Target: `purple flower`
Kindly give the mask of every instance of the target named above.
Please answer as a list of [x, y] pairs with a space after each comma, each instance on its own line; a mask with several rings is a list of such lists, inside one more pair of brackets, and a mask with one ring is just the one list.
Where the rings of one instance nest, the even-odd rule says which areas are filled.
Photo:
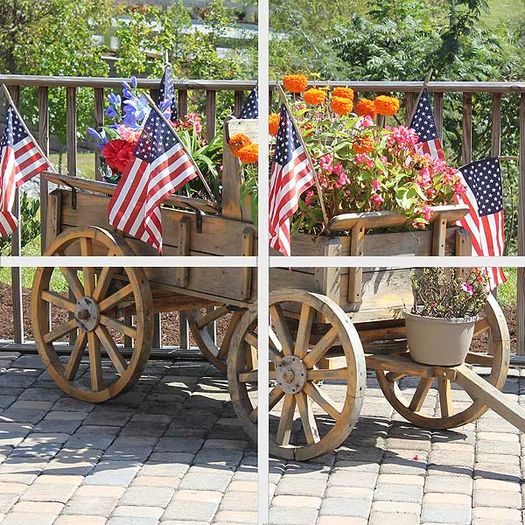
[[120, 107], [121, 103], [121, 96], [116, 93], [112, 92], [108, 94], [108, 100], [111, 105], [116, 107]]
[[150, 110], [148, 101], [144, 95], [142, 95], [136, 99], [135, 97], [124, 101], [124, 111], [125, 115], [122, 123], [126, 126], [135, 129], [141, 126], [142, 122], [148, 117]]
[[122, 92], [125, 99], [130, 99], [134, 97], [135, 96], [130, 85], [125, 81], [121, 83], [123, 87]]
[[135, 76], [131, 76], [130, 80], [131, 84], [132, 87], [135, 88], [137, 87], [137, 78]]
[[104, 129], [102, 129], [100, 133], [96, 130], [93, 128], [88, 127], [87, 131], [97, 142], [97, 147], [100, 151], [104, 145], [108, 142], [108, 138]]

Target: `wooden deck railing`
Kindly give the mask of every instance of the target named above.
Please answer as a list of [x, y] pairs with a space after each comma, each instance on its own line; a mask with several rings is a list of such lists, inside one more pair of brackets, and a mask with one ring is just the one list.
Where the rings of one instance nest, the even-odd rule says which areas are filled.
[[[517, 245], [518, 255], [525, 255], [525, 82], [429, 82], [428, 89], [433, 95], [434, 110], [438, 128], [442, 130], [444, 117], [447, 107], [447, 97], [452, 94], [462, 97], [462, 114], [461, 119], [462, 137], [461, 164], [473, 161], [473, 124], [479, 116], [473, 113], [473, 98], [482, 95], [489, 96], [491, 100], [490, 116], [486, 115], [482, 119], [490, 118], [490, 151], [492, 155], [513, 155], [519, 157], [519, 208]], [[99, 126], [103, 122], [105, 90], [120, 88], [123, 79], [109, 78], [55, 77], [0, 75], [0, 82], [8, 86], [16, 102], [19, 103], [25, 87], [37, 87], [39, 92], [39, 114], [38, 139], [45, 152], [49, 150], [49, 120], [48, 103], [49, 89], [66, 88], [67, 116], [66, 120], [67, 136], [67, 158], [68, 170], [71, 175], [76, 175], [77, 151], [76, 98], [78, 88], [89, 88], [94, 90], [94, 123]], [[208, 139], [214, 136], [216, 128], [216, 96], [219, 91], [235, 92], [235, 111], [239, 110], [242, 105], [244, 94], [254, 86], [254, 81], [209, 81], [189, 80], [177, 82], [179, 113], [184, 114], [188, 109], [188, 94], [189, 90], [205, 92], [205, 109]], [[422, 86], [421, 82], [385, 81], [357, 81], [353, 82], [317, 82], [315, 85], [350, 86], [358, 93], [398, 93], [404, 97], [407, 118], [411, 114], [418, 94]], [[514, 96], [519, 112], [515, 116], [519, 134], [518, 152], [501, 152], [502, 134], [502, 98]], [[518, 353], [525, 355], [525, 269], [518, 269]], [[24, 339], [21, 293], [20, 271], [13, 268], [13, 295], [15, 335], [15, 342], [22, 343]], [[149, 89], [154, 95], [159, 85], [159, 79], [138, 79], [138, 87]], [[42, 216], [47, 214], [47, 188], [44, 184], [40, 187]], [[20, 255], [20, 237], [15, 233], [12, 240], [12, 254]], [[187, 331], [181, 327], [182, 347], [187, 343]], [[160, 329], [156, 330], [156, 343], [160, 344]], [[99, 160], [96, 156], [95, 162], [98, 169]]]

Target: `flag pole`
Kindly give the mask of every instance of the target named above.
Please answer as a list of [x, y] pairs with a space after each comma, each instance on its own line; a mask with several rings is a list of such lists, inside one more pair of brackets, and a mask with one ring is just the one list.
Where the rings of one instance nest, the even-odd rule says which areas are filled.
[[30, 131], [27, 127], [17, 108], [16, 107], [9, 91], [5, 84], [2, 84], [1, 86], [6, 97], [8, 102], [13, 109], [18, 118], [24, 127], [25, 130], [34, 143], [36, 148], [39, 152], [46, 160], [53, 173], [58, 174], [58, 173], [54, 167], [50, 162], [47, 156], [42, 149]]
[[424, 79], [422, 87], [419, 93], [416, 101], [412, 110], [409, 121], [409, 125], [412, 121], [414, 116], [421, 98], [425, 89], [426, 89], [431, 78], [433, 73], [433, 69], [431, 68], [428, 72]]
[[178, 134], [173, 126], [154, 102], [151, 97], [148, 93], [144, 93], [144, 97], [145, 96], [150, 106], [157, 114], [161, 119], [168, 127], [173, 135], [178, 141], [193, 165], [206, 191], [211, 198], [213, 203], [216, 205], [218, 204], [208, 184], [199, 168], [191, 155], [180, 138]]
[[290, 107], [286, 98], [286, 95], [281, 85], [277, 82], [277, 86], [281, 100], [285, 107], [290, 117], [292, 124], [294, 127], [299, 140], [305, 152], [310, 168], [312, 172], [319, 196], [319, 200], [325, 226], [326, 228], [329, 222], [325, 206], [322, 189], [314, 166], [313, 161], [299, 130]]

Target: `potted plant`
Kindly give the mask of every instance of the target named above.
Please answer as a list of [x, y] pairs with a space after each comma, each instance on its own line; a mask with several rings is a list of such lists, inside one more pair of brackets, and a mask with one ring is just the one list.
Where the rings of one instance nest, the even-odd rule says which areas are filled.
[[464, 362], [472, 341], [476, 321], [486, 302], [488, 292], [486, 276], [479, 270], [472, 270], [465, 279], [460, 269], [428, 268], [414, 274], [412, 278], [412, 286], [414, 297], [414, 305], [410, 311], [406, 310], [404, 314], [406, 325], [408, 348], [412, 359], [418, 363], [435, 366], [455, 366]]

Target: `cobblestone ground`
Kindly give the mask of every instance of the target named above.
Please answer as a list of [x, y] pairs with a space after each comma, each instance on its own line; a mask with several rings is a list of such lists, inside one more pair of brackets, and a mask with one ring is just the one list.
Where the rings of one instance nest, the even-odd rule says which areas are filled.
[[[103, 405], [93, 406], [66, 397], [50, 381], [38, 357], [2, 353], [0, 360], [0, 514], [5, 525], [158, 525], [256, 523], [256, 455], [237, 422], [229, 400], [226, 382], [207, 364], [151, 361], [141, 380], [129, 393]], [[523, 475], [520, 459], [525, 440], [517, 431], [493, 413], [454, 432], [431, 432], [413, 427], [396, 416], [370, 376], [366, 400], [358, 426], [337, 453], [303, 464], [271, 460], [271, 524], [324, 525], [358, 524], [407, 525], [425, 523], [512, 525], [523, 523], [521, 486]], [[505, 391], [516, 400], [523, 386], [516, 372], [508, 381]]]

